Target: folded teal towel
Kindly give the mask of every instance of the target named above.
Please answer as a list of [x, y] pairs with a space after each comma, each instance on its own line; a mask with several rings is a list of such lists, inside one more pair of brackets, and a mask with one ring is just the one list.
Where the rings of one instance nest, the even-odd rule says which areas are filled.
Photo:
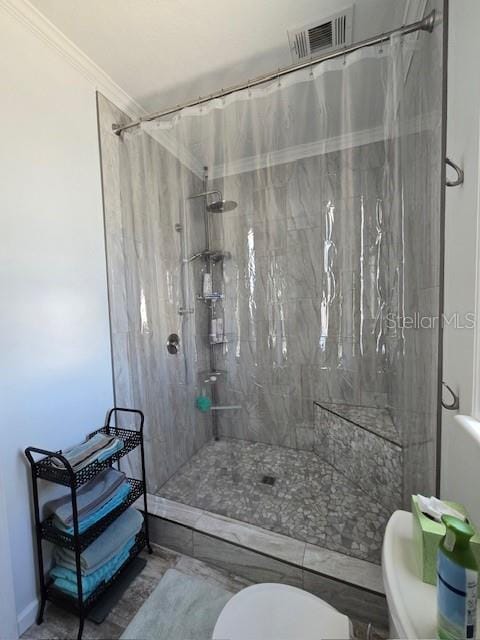
[[[103, 504], [100, 508], [79, 521], [79, 533], [82, 533], [125, 501], [131, 491], [131, 485], [125, 481], [115, 492], [109, 500]], [[57, 528], [69, 534], [73, 534], [74, 530], [73, 526], [66, 526], [55, 516], [54, 521]]]
[[[100, 584], [109, 580], [120, 568], [126, 561], [135, 542], [134, 536], [123, 548], [120, 552], [96, 571], [90, 575], [82, 577], [82, 591], [84, 600], [89, 597]], [[54, 586], [66, 593], [78, 597], [77, 578], [75, 572], [64, 567], [57, 565], [50, 570], [50, 575], [54, 580]]]
[[124, 445], [123, 439], [116, 438], [111, 445], [102, 449], [98, 456], [98, 460], [101, 462], [106, 460], [109, 458], [115, 453], [123, 449]]
[[[80, 562], [82, 575], [89, 575], [98, 569], [121, 551], [126, 543], [140, 531], [144, 519], [142, 514], [138, 510], [133, 507], [129, 507], [91, 544], [80, 554]], [[55, 547], [54, 552], [55, 563], [73, 571], [76, 571], [76, 564], [75, 551], [59, 547]]]

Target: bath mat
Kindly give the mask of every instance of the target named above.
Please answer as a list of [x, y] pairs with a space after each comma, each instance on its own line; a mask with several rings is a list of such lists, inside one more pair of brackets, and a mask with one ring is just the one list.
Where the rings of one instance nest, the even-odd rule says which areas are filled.
[[199, 577], [184, 574], [174, 569], [169, 569], [164, 575], [155, 589], [139, 610], [122, 635], [120, 640], [211, 640], [213, 632], [218, 616], [227, 602], [234, 594], [218, 586]]

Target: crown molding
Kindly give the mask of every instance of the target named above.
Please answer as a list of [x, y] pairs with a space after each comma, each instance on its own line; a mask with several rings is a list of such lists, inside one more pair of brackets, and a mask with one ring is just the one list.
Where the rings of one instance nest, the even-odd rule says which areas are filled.
[[130, 96], [106, 73], [27, 0], [0, 0], [0, 9], [15, 19], [26, 27], [78, 71], [99, 91], [114, 103], [129, 116], [135, 119], [146, 114], [145, 110]]
[[[209, 178], [213, 179], [225, 177], [258, 170], [321, 155], [385, 141], [385, 127], [383, 124], [369, 129], [356, 131], [350, 133], [298, 145], [256, 156], [246, 157], [225, 165], [217, 165], [209, 168]], [[398, 133], [402, 136], [410, 135], [434, 128], [439, 117], [437, 112], [431, 112], [414, 118], [404, 123]]]

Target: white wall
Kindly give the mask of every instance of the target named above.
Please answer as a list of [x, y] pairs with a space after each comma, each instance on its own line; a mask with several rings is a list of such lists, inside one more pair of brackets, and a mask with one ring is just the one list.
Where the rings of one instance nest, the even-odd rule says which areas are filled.
[[13, 583], [13, 570], [10, 552], [10, 538], [7, 525], [7, 512], [4, 487], [5, 487], [4, 473], [0, 465], [0, 636], [1, 640], [11, 640], [17, 636], [17, 619], [15, 608], [15, 601], [11, 586]]
[[[477, 297], [476, 264], [479, 256], [477, 246], [480, 130], [480, 75], [477, 64], [480, 54], [480, 42], [478, 38], [478, 26], [480, 22], [480, 3], [476, 0], [452, 0], [450, 4], [448, 82], [448, 114], [447, 155], [465, 169], [465, 182], [462, 187], [447, 188], [446, 205], [445, 308], [446, 314], [458, 313], [462, 316], [474, 311]], [[475, 343], [475, 331], [465, 329], [455, 329], [451, 326], [444, 329], [444, 380], [460, 393], [460, 412], [467, 415], [475, 415], [475, 392], [474, 385], [475, 363], [474, 349]], [[466, 437], [456, 437], [462, 424], [454, 420], [454, 414], [444, 410], [442, 432], [442, 477], [441, 492], [444, 497], [464, 501], [469, 506], [469, 487], [480, 485], [480, 464], [474, 465], [458, 464], [464, 457], [462, 446], [468, 447]], [[480, 512], [477, 507], [472, 515], [480, 524]], [[450, 401], [449, 395], [444, 391], [445, 400]], [[480, 463], [480, 447], [477, 458]]]
[[[8, 523], [1, 519], [1, 545], [9, 536], [14, 579], [14, 593], [20, 633], [34, 618], [36, 606], [35, 556], [32, 535], [28, 469], [22, 451], [28, 444], [57, 449], [78, 441], [87, 431], [103, 423], [106, 410], [113, 404], [100, 169], [97, 134], [95, 85], [63, 55], [13, 12], [9, 0], [0, 0], [0, 7], [0, 111], [2, 126], [0, 137], [0, 350], [1, 435], [0, 458]], [[5, 619], [0, 621], [0, 637], [11, 637]], [[2, 572], [2, 593], [8, 582], [8, 575]]]

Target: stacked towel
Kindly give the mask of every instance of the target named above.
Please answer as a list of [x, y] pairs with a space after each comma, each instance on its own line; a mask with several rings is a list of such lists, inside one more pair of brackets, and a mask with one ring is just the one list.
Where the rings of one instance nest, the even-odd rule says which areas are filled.
[[[105, 503], [94, 511], [85, 517], [80, 519], [78, 523], [79, 529], [79, 533], [83, 533], [85, 531], [125, 501], [131, 491], [131, 486], [126, 480]], [[55, 515], [54, 520], [55, 526], [59, 529], [69, 534], [73, 534], [74, 530], [73, 526], [65, 526], [62, 521], [56, 518]]]
[[[87, 576], [82, 576], [82, 585], [83, 599], [88, 598], [91, 594], [100, 584], [109, 580], [128, 559], [130, 550], [134, 546], [135, 539], [132, 538], [119, 553], [101, 567], [95, 572]], [[59, 565], [55, 565], [50, 572], [50, 576], [54, 579], [54, 586], [70, 595], [78, 596], [78, 591], [76, 573]]]
[[[112, 496], [119, 487], [125, 482], [126, 478], [125, 473], [119, 471], [112, 468], [109, 468], [102, 471], [93, 479], [81, 486], [77, 493], [77, 507], [79, 520], [85, 518], [104, 505]], [[57, 520], [67, 527], [72, 525], [73, 521], [72, 505], [70, 492], [64, 496], [49, 502], [45, 505], [45, 509], [49, 512], [54, 515]]]
[[[124, 441], [117, 437], [100, 433], [96, 433], [93, 437], [78, 445], [72, 446], [61, 454], [68, 460], [74, 471], [78, 471], [96, 460], [102, 462], [124, 447]], [[64, 464], [59, 460], [53, 457], [52, 462], [57, 467], [63, 468]]]
[[[131, 506], [87, 548], [80, 556], [83, 598], [87, 598], [100, 584], [110, 579], [128, 558], [136, 537], [142, 527], [143, 515]], [[64, 592], [74, 596], [78, 596], [76, 573], [75, 552], [57, 547], [54, 552], [55, 565], [50, 573], [56, 587]]]
[[[110, 560], [121, 551], [124, 545], [141, 530], [143, 521], [143, 517], [141, 513], [131, 506], [87, 548], [82, 553], [80, 557], [82, 571], [82, 575], [89, 575], [97, 570], [106, 562]], [[54, 556], [56, 563], [74, 571], [76, 570], [75, 555], [75, 551], [57, 547], [55, 547]]]

